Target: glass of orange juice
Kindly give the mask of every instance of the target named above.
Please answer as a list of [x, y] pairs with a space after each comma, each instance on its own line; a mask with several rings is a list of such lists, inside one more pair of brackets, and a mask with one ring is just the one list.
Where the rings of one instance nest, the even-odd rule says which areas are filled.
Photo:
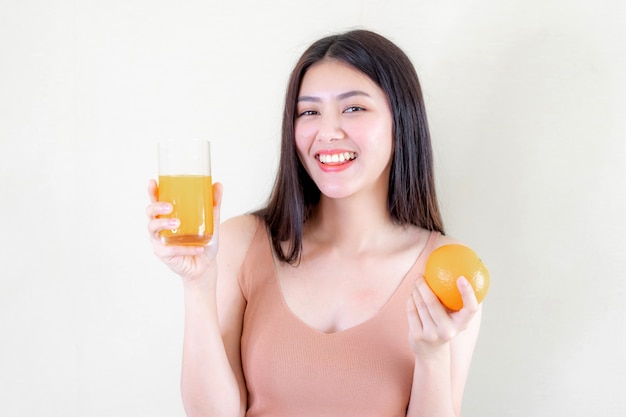
[[159, 201], [172, 203], [173, 211], [167, 215], [159, 216], [165, 218], [178, 218], [180, 223], [178, 228], [171, 230], [164, 230], [159, 233], [164, 244], [169, 245], [202, 246], [208, 244], [213, 234], [213, 206], [210, 149], [210, 142], [205, 140], [170, 140], [160, 142], [158, 147], [159, 181]]

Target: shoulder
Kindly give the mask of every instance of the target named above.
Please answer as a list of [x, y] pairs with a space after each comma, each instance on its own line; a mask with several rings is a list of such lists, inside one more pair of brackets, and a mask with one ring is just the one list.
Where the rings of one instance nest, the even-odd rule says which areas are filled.
[[244, 239], [248, 238], [251, 239], [255, 233], [259, 225], [263, 223], [262, 219], [255, 215], [249, 214], [241, 215], [230, 218], [223, 222], [220, 226], [220, 238], [225, 237], [238, 236]]
[[[244, 296], [239, 280], [240, 274], [251, 244], [258, 229], [263, 223], [261, 219], [252, 215], [241, 215], [222, 222], [219, 227], [219, 246], [217, 254], [218, 272], [217, 288], [218, 292], [218, 306], [221, 317], [240, 318], [243, 313], [245, 303]], [[239, 327], [239, 321], [235, 324]]]
[[219, 232], [219, 249], [218, 254], [221, 258], [231, 262], [238, 260], [242, 261], [259, 227], [262, 227], [263, 222], [258, 216], [252, 215], [241, 215], [229, 219], [225, 221], [220, 225]]
[[464, 245], [466, 244], [454, 237], [442, 234], [439, 234], [439, 235], [436, 242], [435, 243], [434, 248], [437, 248], [443, 246], [453, 244], [457, 244]]

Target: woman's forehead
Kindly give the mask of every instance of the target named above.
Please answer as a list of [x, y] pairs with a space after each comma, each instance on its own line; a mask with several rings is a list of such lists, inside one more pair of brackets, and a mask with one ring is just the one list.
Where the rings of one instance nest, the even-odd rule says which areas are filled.
[[357, 91], [371, 95], [384, 94], [379, 86], [368, 76], [351, 65], [336, 59], [325, 59], [312, 65], [304, 75], [300, 87], [300, 96], [305, 95], [326, 93], [345, 94], [350, 91]]

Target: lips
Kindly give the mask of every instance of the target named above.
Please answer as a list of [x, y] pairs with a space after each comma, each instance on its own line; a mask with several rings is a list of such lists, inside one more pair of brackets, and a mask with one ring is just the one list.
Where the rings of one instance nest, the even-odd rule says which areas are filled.
[[347, 151], [335, 153], [321, 153], [316, 155], [316, 159], [323, 165], [332, 165], [343, 164], [352, 160], [356, 159], [357, 155], [356, 153]]
[[319, 168], [324, 172], [331, 173], [342, 171], [349, 168], [358, 156], [355, 152], [343, 150], [334, 150], [332, 151], [325, 151], [315, 154], [315, 159], [317, 160]]

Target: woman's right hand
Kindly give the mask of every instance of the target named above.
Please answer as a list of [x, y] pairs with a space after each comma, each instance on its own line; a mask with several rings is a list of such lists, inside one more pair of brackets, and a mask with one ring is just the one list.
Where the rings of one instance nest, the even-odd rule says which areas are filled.
[[150, 202], [146, 210], [148, 221], [148, 231], [155, 255], [173, 271], [182, 277], [185, 283], [198, 281], [215, 277], [215, 273], [209, 273], [211, 268], [215, 269], [215, 260], [218, 248], [218, 233], [220, 221], [220, 211], [223, 186], [219, 183], [213, 184], [213, 206], [214, 233], [207, 246], [170, 246], [163, 243], [158, 233], [162, 230], [170, 230], [176, 228], [179, 219], [161, 218], [157, 216], [168, 214], [173, 210], [170, 203], [158, 201], [158, 185], [152, 178], [148, 185], [148, 191]]

